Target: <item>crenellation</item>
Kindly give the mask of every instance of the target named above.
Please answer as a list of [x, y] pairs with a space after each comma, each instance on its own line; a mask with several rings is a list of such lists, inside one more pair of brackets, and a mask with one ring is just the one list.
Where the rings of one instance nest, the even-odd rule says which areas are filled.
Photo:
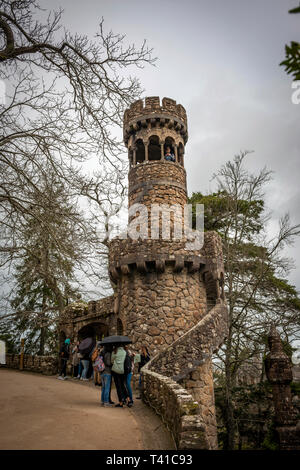
[[[92, 326], [96, 335], [126, 334], [132, 339], [134, 351], [139, 352], [142, 346], [147, 346], [153, 359], [142, 369], [143, 383], [142, 393], [144, 400], [158, 412], [168, 424], [178, 448], [217, 449], [217, 436], [212, 375], [212, 355], [223, 342], [227, 331], [227, 310], [223, 288], [224, 270], [221, 239], [216, 232], [204, 232], [202, 248], [186, 245], [194, 231], [187, 229], [180, 237], [174, 238], [175, 223], [181, 222], [184, 229], [184, 207], [187, 202], [186, 171], [184, 167], [184, 147], [187, 141], [187, 119], [184, 107], [171, 99], [154, 96], [134, 102], [124, 113], [124, 141], [127, 146], [130, 165], [129, 176], [129, 208], [138, 203], [146, 207], [141, 221], [147, 220], [148, 238], [117, 237], [109, 241], [108, 270], [115, 295], [98, 301], [90, 301], [79, 316], [70, 315], [61, 326], [61, 333], [75, 339]], [[162, 237], [161, 214], [150, 211], [155, 204], [173, 206], [170, 216], [170, 239]], [[175, 161], [166, 161], [165, 156], [166, 146], [171, 148]], [[158, 224], [157, 238], [151, 238], [151, 226]], [[140, 209], [129, 217], [129, 223], [140, 215]]]

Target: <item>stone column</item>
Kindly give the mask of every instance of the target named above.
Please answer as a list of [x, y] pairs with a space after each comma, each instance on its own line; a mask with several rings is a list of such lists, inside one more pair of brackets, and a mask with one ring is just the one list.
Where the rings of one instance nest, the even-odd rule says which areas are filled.
[[205, 437], [207, 445], [207, 449], [212, 450], [218, 450], [217, 430], [217, 426], [215, 410], [214, 389], [212, 366], [211, 359], [208, 359], [194, 371], [190, 373], [188, 378], [184, 381], [183, 385], [192, 395], [199, 405], [199, 413], [203, 421], [205, 432]]
[[174, 144], [175, 154], [175, 162], [178, 163], [178, 149], [176, 144]]
[[161, 143], [161, 160], [164, 160], [164, 143]]
[[145, 150], [145, 161], [148, 161], [148, 148], [149, 142], [146, 142], [146, 144], [144, 144]]
[[184, 154], [182, 151], [181, 158], [181, 163], [184, 168]]
[[136, 166], [136, 148], [134, 148], [133, 151], [133, 166]]

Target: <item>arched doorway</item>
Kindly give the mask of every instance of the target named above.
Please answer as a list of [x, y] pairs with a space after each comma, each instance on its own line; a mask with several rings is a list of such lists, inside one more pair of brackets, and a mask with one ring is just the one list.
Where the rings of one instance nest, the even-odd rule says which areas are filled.
[[95, 339], [96, 341], [100, 341], [103, 337], [108, 336], [108, 327], [105, 323], [99, 322], [92, 322], [82, 327], [78, 332], [78, 340], [81, 341], [86, 338], [91, 337]]
[[[96, 341], [94, 342], [100, 341], [106, 336], [108, 336], [108, 327], [105, 323], [99, 322], [91, 322], [93, 323], [89, 323], [81, 328], [79, 330], [77, 334], [78, 341], [80, 342], [86, 338], [91, 337]], [[87, 379], [91, 377], [93, 373], [93, 369], [91, 359], [89, 369], [87, 376]]]

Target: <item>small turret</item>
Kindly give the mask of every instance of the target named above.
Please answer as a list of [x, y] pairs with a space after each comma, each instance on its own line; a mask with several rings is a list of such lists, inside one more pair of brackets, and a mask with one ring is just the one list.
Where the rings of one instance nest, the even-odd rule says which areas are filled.
[[163, 98], [161, 105], [159, 97], [146, 97], [144, 102], [140, 100], [133, 103], [130, 108], [125, 111], [124, 118], [124, 142], [128, 149], [129, 160], [131, 167], [145, 162], [164, 161], [167, 147], [169, 147], [174, 156], [175, 162], [184, 167], [184, 147], [188, 139], [187, 126], [187, 118], [185, 108], [180, 104], [176, 104], [176, 101], [169, 98]]

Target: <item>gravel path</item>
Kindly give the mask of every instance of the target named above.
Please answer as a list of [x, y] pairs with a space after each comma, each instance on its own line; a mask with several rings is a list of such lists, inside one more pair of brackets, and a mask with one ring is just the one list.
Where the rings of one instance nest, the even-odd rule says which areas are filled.
[[[100, 406], [100, 387], [95, 387], [93, 383], [84, 383], [70, 379], [63, 381], [56, 378], [28, 372], [23, 372], [0, 368], [0, 450], [24, 449], [28, 450], [35, 449], [112, 450], [135, 449], [174, 449], [174, 445], [168, 433], [158, 417], [140, 400], [136, 400], [132, 408], [125, 407], [121, 409], [112, 407], [108, 408]], [[117, 402], [116, 393], [113, 387], [112, 392], [112, 399]]]

